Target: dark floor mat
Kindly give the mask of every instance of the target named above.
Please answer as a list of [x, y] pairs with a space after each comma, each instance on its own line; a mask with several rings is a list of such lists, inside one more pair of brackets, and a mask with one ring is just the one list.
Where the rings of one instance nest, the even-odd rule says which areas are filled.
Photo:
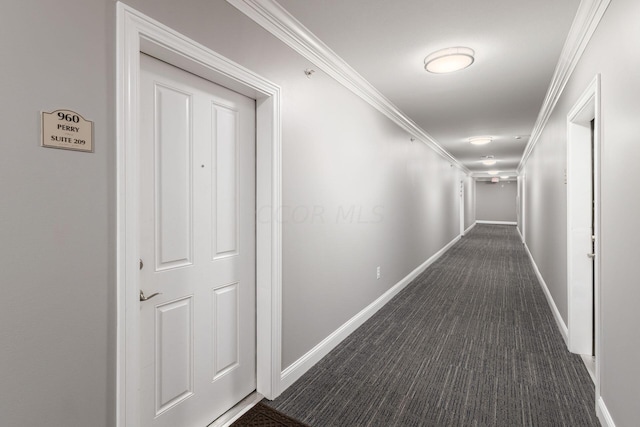
[[230, 426], [235, 427], [309, 427], [309, 426], [281, 413], [274, 409], [261, 403], [259, 403], [244, 414]]

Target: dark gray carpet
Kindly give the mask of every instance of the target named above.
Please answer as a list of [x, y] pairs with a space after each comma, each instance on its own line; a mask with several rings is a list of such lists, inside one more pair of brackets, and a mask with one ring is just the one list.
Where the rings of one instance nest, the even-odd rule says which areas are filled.
[[594, 386], [579, 357], [568, 352], [514, 226], [477, 225], [471, 232], [278, 398], [268, 404], [286, 414], [315, 427], [344, 426], [600, 426], [595, 414]]

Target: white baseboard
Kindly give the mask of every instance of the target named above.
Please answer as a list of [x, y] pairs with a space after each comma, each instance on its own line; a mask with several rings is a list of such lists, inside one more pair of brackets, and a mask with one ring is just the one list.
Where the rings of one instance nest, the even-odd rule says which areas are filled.
[[542, 276], [528, 247], [525, 242], [524, 246], [529, 257], [539, 282], [547, 299], [549, 305], [551, 309], [555, 319], [558, 327], [564, 340], [566, 345], [568, 346], [568, 329], [551, 295], [547, 285]]
[[603, 397], [598, 397], [596, 404], [596, 413], [603, 427], [615, 427], [615, 424], [602, 398]]
[[517, 225], [517, 222], [507, 221], [497, 221], [481, 220], [477, 220], [476, 223], [479, 224], [483, 224], [502, 225]]
[[465, 235], [475, 227], [476, 223], [475, 221], [473, 224], [469, 226], [465, 231], [464, 229], [464, 235]]
[[281, 386], [280, 390], [283, 392], [353, 332], [380, 309], [397, 294], [401, 291], [414, 279], [440, 257], [458, 241], [461, 239], [459, 235], [439, 251], [414, 270], [399, 282], [341, 326], [304, 355], [282, 371], [281, 376]]

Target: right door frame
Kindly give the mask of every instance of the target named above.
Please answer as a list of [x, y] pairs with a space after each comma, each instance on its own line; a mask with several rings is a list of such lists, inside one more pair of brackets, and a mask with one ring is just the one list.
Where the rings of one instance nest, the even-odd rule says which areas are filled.
[[520, 233], [521, 239], [523, 243], [526, 243], [526, 227], [525, 223], [526, 215], [526, 191], [525, 193], [526, 185], [526, 176], [524, 171], [517, 176], [517, 214], [518, 218], [517, 220], [518, 226], [517, 226]]
[[459, 192], [460, 200], [459, 204], [460, 218], [460, 235], [463, 236], [465, 235], [465, 208], [466, 210], [465, 203], [465, 181], [466, 177], [460, 181], [460, 187]]
[[[599, 361], [601, 336], [600, 315], [600, 261], [601, 257], [600, 214], [600, 174], [601, 131], [600, 77], [598, 73], [567, 115], [567, 272], [568, 294], [568, 343], [570, 352], [590, 355], [594, 338], [592, 325], [593, 311], [595, 307], [596, 389], [596, 396], [599, 395], [600, 374]], [[585, 282], [584, 266], [591, 248], [591, 231], [587, 236], [586, 223], [591, 224], [591, 213], [592, 193], [594, 214], [593, 225], [594, 236], [593, 291], [591, 287], [592, 281]], [[593, 141], [593, 190], [591, 184], [591, 120], [594, 120]]]

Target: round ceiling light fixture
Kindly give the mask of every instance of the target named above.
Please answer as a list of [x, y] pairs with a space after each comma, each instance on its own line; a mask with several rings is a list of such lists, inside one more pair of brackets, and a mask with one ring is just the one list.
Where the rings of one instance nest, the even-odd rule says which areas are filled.
[[451, 47], [436, 51], [427, 56], [424, 61], [424, 67], [426, 71], [438, 74], [454, 72], [469, 67], [474, 61], [474, 50], [467, 47]]
[[500, 172], [499, 171], [493, 170], [486, 172], [490, 175], [496, 175]]
[[492, 141], [492, 137], [488, 136], [480, 136], [476, 137], [472, 137], [468, 139], [469, 142], [474, 145], [484, 145], [489, 143]]
[[497, 160], [493, 159], [485, 159], [487, 160], [482, 160], [482, 164], [486, 165], [487, 166], [491, 166], [496, 164], [497, 162]]

